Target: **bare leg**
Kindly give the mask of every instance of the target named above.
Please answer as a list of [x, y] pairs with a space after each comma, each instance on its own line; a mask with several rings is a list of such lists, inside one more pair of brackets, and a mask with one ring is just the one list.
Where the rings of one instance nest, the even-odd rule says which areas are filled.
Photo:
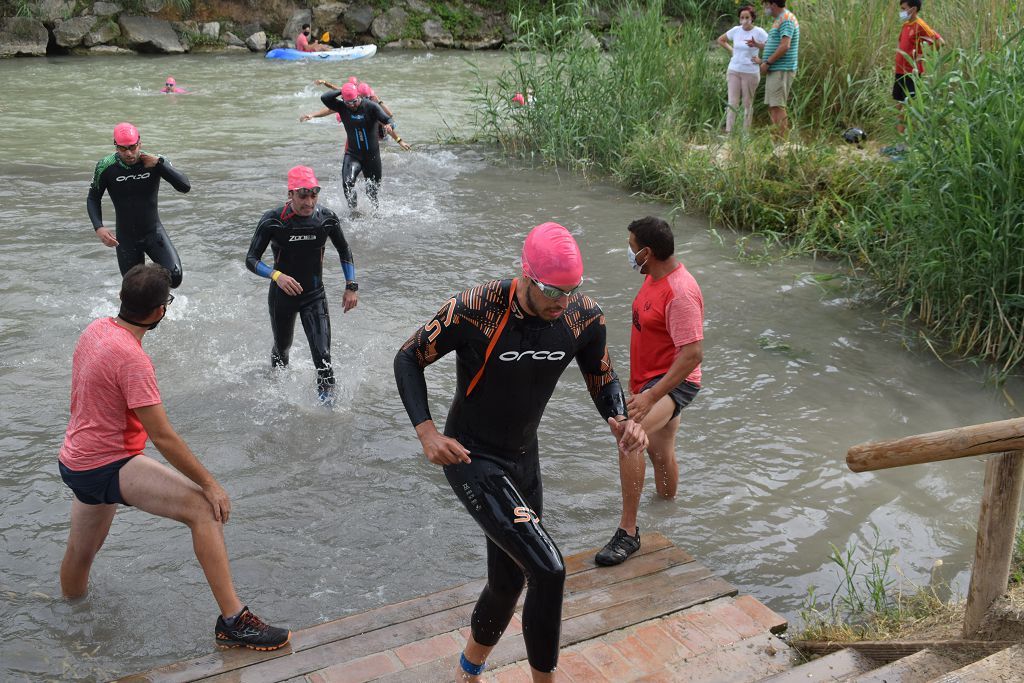
[[649, 442], [647, 451], [654, 467], [656, 489], [659, 496], [665, 499], [671, 499], [676, 496], [679, 476], [678, 465], [675, 453], [675, 440], [680, 421], [680, 416], [671, 419], [658, 430], [648, 432]]
[[903, 103], [897, 103], [898, 121], [897, 127], [897, 131], [901, 136], [905, 134], [906, 129], [905, 122], [905, 118], [904, 107]]
[[777, 138], [784, 138], [788, 133], [788, 122], [787, 111], [785, 107], [769, 107], [769, 111], [771, 119], [775, 127], [774, 133]]
[[[494, 646], [486, 646], [476, 643], [471, 634], [463, 653], [471, 663], [478, 664], [485, 662]], [[458, 661], [455, 668], [455, 683], [479, 683], [483, 680], [481, 675], [472, 675], [465, 672]], [[534, 683], [552, 683], [555, 679], [555, 674], [537, 671], [531, 667], [532, 678]]]
[[[619, 455], [620, 482], [623, 502], [619, 527], [631, 535], [635, 533], [639, 505], [644, 482], [646, 462], [642, 451], [629, 456]], [[649, 438], [672, 420], [672, 415], [675, 405], [670, 396], [664, 396], [654, 406], [640, 425], [647, 433]], [[656, 481], [660, 495], [662, 490], [662, 485]]]
[[72, 503], [71, 518], [71, 526], [65, 555], [60, 568], [60, 579], [63, 596], [70, 598], [84, 597], [88, 589], [88, 579], [91, 566], [108, 533], [117, 508], [117, 504], [95, 505], [88, 505], [75, 498]]
[[120, 485], [122, 496], [126, 502], [149, 513], [183, 522], [191, 529], [194, 550], [223, 616], [227, 617], [237, 614], [243, 606], [234, 590], [223, 533], [223, 525], [214, 519], [212, 509], [198, 486], [180, 473], [141, 454], [133, 459], [120, 470]]

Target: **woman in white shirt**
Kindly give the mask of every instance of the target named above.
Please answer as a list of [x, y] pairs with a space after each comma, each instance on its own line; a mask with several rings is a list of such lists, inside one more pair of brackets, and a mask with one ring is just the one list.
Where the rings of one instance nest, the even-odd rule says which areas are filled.
[[767, 39], [767, 33], [764, 29], [754, 26], [756, 15], [754, 8], [748, 5], [740, 8], [738, 13], [740, 24], [732, 28], [717, 39], [718, 43], [732, 54], [727, 74], [729, 108], [726, 119], [726, 133], [732, 132], [741, 98], [744, 112], [744, 129], [748, 129], [752, 121], [754, 96], [760, 79], [760, 68], [752, 59], [759, 55], [759, 48], [747, 45], [750, 39], [759, 44], [763, 44]]

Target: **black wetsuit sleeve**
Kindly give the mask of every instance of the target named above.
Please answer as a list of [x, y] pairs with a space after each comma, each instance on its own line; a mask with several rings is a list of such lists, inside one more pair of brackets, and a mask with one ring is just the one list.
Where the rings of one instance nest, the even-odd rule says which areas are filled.
[[356, 280], [354, 260], [349, 246], [345, 238], [339, 222], [335, 218], [329, 228], [328, 235], [332, 243], [338, 252], [342, 268], [346, 281], [353, 282]]
[[341, 94], [341, 90], [331, 90], [321, 96], [321, 100], [325, 107], [336, 112], [341, 112], [344, 105], [341, 104], [337, 99]]
[[601, 415], [605, 418], [627, 415], [625, 397], [618, 378], [611, 364], [607, 348], [604, 316], [600, 313], [600, 318], [586, 331], [586, 339], [576, 355], [576, 359], [594, 403]]
[[396, 354], [394, 361], [394, 370], [399, 393], [414, 427], [431, 418], [424, 369], [430, 364], [466, 343], [473, 334], [480, 334], [477, 328], [465, 320], [461, 313], [464, 293], [447, 301], [433, 318], [413, 334]]
[[375, 117], [381, 124], [392, 124], [392, 117], [388, 116], [386, 112], [376, 103], [370, 102]]
[[101, 201], [104, 191], [93, 186], [90, 187], [87, 199], [87, 208], [88, 214], [93, 226], [94, 230], [98, 230], [103, 224]]
[[191, 188], [189, 179], [181, 172], [172, 166], [166, 158], [161, 158], [162, 160], [158, 162], [156, 167], [162, 178], [168, 181], [175, 190], [181, 193], [188, 193]]
[[246, 258], [246, 267], [252, 272], [264, 277], [269, 277], [273, 269], [267, 266], [261, 259], [271, 241], [273, 228], [281, 224], [270, 215], [264, 215], [254, 233]]

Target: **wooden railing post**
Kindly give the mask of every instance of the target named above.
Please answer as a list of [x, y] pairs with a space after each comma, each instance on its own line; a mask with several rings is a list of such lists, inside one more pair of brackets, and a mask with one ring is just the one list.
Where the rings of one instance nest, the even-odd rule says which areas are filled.
[[967, 599], [963, 636], [970, 637], [978, 632], [984, 616], [995, 600], [1007, 590], [1015, 533], [1024, 481], [1024, 451], [1012, 451], [992, 457], [987, 464], [978, 527], [975, 557]]

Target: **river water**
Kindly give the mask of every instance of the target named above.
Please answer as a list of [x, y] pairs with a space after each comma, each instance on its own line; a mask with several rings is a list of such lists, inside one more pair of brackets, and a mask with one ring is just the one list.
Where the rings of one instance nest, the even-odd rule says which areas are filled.
[[[642, 280], [627, 265], [625, 225], [635, 217], [670, 210], [607, 184], [505, 161], [492, 150], [438, 144], [450, 131], [470, 133], [473, 69], [460, 53], [390, 53], [341, 66], [274, 63], [255, 56], [199, 55], [170, 58], [68, 58], [0, 61], [0, 291], [0, 382], [3, 468], [0, 472], [0, 679], [104, 679], [210, 651], [216, 610], [183, 527], [127, 508], [120, 511], [93, 569], [90, 596], [75, 605], [60, 599], [57, 572], [67, 533], [71, 494], [59, 480], [55, 459], [68, 418], [70, 358], [79, 332], [95, 317], [114, 314], [119, 281], [114, 255], [93, 236], [84, 206], [94, 162], [111, 151], [110, 130], [121, 119], [138, 124], [146, 151], [165, 154], [192, 179], [193, 192], [181, 196], [164, 184], [161, 215], [182, 257], [186, 277], [162, 327], [145, 338], [172, 422], [233, 497], [234, 514], [226, 532], [238, 591], [256, 612], [297, 629], [483, 576], [483, 536], [452, 494], [439, 470], [423, 458], [394, 387], [391, 364], [396, 348], [453, 293], [479, 282], [514, 274], [521, 241], [530, 225], [560, 221], [579, 237], [588, 271], [586, 289], [606, 310], [613, 360], [626, 378], [630, 303]], [[651, 477], [641, 511], [642, 531], [663, 533], [731, 582], [793, 619], [810, 585], [827, 594], [837, 585], [828, 544], [870, 543], [876, 533], [899, 549], [894, 561], [909, 578], [926, 582], [935, 559], [962, 590], [972, 552], [984, 462], [968, 460], [865, 475], [848, 472], [843, 455], [852, 444], [1015, 416], [1002, 393], [984, 385], [981, 371], [949, 368], [886, 327], [883, 312], [821, 282], [832, 267], [806, 260], [760, 265], [739, 261], [698, 216], [674, 218], [678, 253], [702, 285], [707, 311], [705, 388], [686, 411], [678, 441], [682, 480], [677, 501], [654, 501]], [[299, 125], [298, 115], [320, 108], [313, 78], [341, 81], [350, 73], [370, 82], [395, 112], [411, 153], [386, 148], [381, 210], [344, 226], [359, 268], [360, 305], [346, 316], [341, 311], [342, 278], [332, 252], [326, 255], [340, 401], [332, 411], [316, 405], [311, 361], [299, 330], [290, 370], [270, 374], [266, 282], [245, 270], [244, 256], [258, 216], [284, 199], [286, 169], [299, 162], [314, 166], [325, 188], [320, 201], [341, 210], [340, 159], [343, 131], [331, 118]], [[568, 369], [540, 426], [548, 528], [566, 554], [603, 544], [617, 525], [619, 498], [615, 450], [576, 369]], [[436, 418], [442, 419], [454, 385], [454, 362], [446, 358], [427, 371]], [[485, 77], [501, 69], [501, 54], [471, 55]], [[174, 97], [156, 94], [168, 74], [193, 93]]]

